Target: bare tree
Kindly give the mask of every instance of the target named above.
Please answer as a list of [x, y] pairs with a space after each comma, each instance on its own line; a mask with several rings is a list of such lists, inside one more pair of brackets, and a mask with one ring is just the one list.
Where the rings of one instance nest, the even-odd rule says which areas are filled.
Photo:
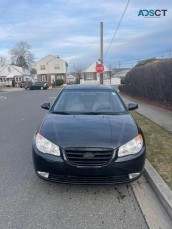
[[12, 48], [9, 52], [11, 56], [11, 60], [15, 65], [25, 68], [29, 69], [32, 65], [34, 61], [34, 54], [30, 51], [31, 47], [28, 43], [24, 41], [21, 41], [17, 43], [14, 48]]
[[73, 70], [71, 72], [75, 75], [76, 79], [76, 81], [79, 85], [80, 81], [80, 80], [83, 70], [85, 69], [85, 65], [81, 63], [78, 62], [73, 64], [71, 69]]
[[2, 67], [6, 65], [8, 61], [6, 57], [2, 55], [0, 55], [0, 67]]
[[31, 67], [30, 72], [32, 74], [37, 74], [37, 71], [35, 67]]

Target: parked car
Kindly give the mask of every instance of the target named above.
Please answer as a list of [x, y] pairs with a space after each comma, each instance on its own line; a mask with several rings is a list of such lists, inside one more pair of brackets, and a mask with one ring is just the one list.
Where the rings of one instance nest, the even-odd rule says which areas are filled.
[[32, 83], [31, 81], [20, 81], [22, 82], [18, 82], [18, 87], [23, 88], [24, 88]]
[[26, 86], [25, 89], [30, 90], [39, 90], [37, 89], [41, 90], [46, 89], [48, 88], [48, 84], [45, 82], [33, 82], [35, 83], [31, 83], [31, 84]]
[[86, 184], [108, 184], [127, 183], [138, 179], [142, 174], [144, 168], [145, 156], [145, 143], [144, 136], [140, 128], [135, 122], [129, 111], [137, 108], [138, 104], [129, 104], [126, 106], [115, 89], [110, 86], [100, 85], [67, 85], [57, 97], [52, 106], [47, 102], [43, 103], [41, 107], [50, 111], [45, 117], [42, 122], [34, 137], [32, 147], [34, 167], [37, 175], [46, 180], [63, 183]]

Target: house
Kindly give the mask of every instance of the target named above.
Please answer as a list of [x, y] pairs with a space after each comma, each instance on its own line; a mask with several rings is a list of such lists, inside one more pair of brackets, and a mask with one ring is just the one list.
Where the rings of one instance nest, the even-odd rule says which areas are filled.
[[44, 81], [48, 82], [49, 85], [52, 85], [53, 81], [54, 81], [57, 79], [63, 79], [66, 84], [67, 66], [68, 68], [68, 63], [58, 57], [51, 55], [49, 55], [43, 58], [38, 61], [37, 61], [36, 65], [37, 75], [38, 81]]
[[74, 83], [76, 82], [76, 77], [75, 76], [71, 74], [67, 74], [67, 84]]
[[124, 81], [126, 74], [132, 69], [130, 68], [114, 68], [112, 71], [112, 80], [114, 83], [115, 84], [120, 84], [124, 82], [125, 80]]
[[[100, 73], [97, 73], [96, 70], [96, 65], [101, 63], [100, 62], [98, 59], [97, 61], [96, 61], [92, 64], [85, 70], [83, 72], [81, 82], [82, 84], [87, 83], [100, 83]], [[104, 69], [103, 76], [104, 81], [106, 81], [110, 79], [110, 69], [108, 68], [104, 65]]]
[[30, 71], [26, 69], [24, 69], [21, 67], [20, 67], [13, 65], [9, 64], [0, 68], [0, 85], [9, 86], [13, 85], [12, 84], [12, 80], [15, 80], [15, 82], [20, 83], [18, 82], [25, 81], [31, 81], [32, 79], [32, 77], [30, 75]]

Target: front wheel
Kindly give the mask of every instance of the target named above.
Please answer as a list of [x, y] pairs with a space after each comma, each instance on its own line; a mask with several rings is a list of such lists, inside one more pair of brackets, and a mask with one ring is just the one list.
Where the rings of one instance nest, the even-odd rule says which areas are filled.
[[41, 87], [41, 91], [42, 90], [45, 88]]

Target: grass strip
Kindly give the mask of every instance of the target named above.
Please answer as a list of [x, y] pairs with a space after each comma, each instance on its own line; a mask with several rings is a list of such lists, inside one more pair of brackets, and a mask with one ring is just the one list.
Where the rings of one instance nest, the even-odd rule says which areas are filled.
[[141, 128], [144, 134], [146, 142], [146, 146], [147, 158], [160, 175], [170, 188], [172, 191], [172, 133], [169, 132], [142, 115], [138, 113], [133, 111], [131, 113], [137, 123]]

